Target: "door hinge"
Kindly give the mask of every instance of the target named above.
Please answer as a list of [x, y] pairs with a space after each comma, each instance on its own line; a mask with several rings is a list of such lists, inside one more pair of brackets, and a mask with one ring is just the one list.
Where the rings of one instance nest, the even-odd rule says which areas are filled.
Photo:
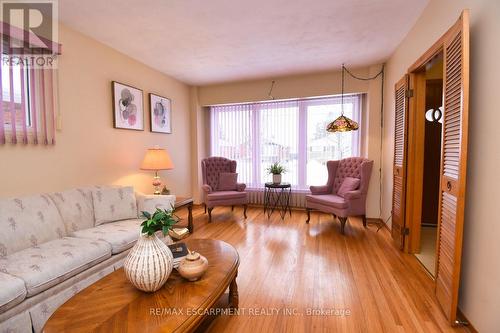
[[414, 96], [414, 91], [413, 89], [410, 89], [406, 90], [405, 94], [407, 98], [415, 97]]
[[403, 229], [403, 234], [405, 235], [409, 235], [410, 233], [410, 229], [406, 227]]
[[462, 326], [468, 326], [470, 325], [469, 322], [468, 322], [464, 320], [458, 319], [456, 320], [455, 321], [455, 325]]

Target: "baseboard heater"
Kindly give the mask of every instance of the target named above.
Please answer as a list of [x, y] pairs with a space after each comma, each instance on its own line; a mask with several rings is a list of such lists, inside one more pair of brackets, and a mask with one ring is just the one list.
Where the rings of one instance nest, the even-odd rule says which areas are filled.
[[[254, 205], [264, 205], [264, 190], [260, 189], [247, 189], [249, 196], [249, 204]], [[290, 206], [294, 208], [305, 208], [305, 197], [307, 194], [307, 192], [294, 192], [293, 189], [290, 198]]]

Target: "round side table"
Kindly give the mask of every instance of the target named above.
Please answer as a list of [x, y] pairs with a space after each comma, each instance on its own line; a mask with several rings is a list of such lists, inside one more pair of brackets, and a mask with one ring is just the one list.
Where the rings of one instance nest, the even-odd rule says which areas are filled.
[[270, 182], [265, 183], [264, 211], [265, 214], [267, 212], [268, 219], [276, 209], [278, 210], [282, 219], [283, 219], [288, 211], [291, 217], [290, 201], [291, 189], [291, 183], [281, 183], [277, 184]]

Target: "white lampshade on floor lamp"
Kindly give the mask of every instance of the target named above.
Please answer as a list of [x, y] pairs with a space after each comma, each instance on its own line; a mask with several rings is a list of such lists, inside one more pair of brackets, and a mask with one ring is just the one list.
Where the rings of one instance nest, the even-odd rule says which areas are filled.
[[155, 171], [155, 175], [152, 184], [155, 189], [154, 194], [158, 195], [162, 194], [160, 188], [162, 184], [161, 180], [158, 174], [158, 170], [170, 170], [174, 168], [174, 165], [166, 149], [164, 149], [157, 147], [148, 149], [141, 165], [141, 170], [146, 170]]

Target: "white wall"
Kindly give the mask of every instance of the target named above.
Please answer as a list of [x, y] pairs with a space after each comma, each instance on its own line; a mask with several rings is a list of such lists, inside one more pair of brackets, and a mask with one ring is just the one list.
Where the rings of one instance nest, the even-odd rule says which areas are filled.
[[500, 86], [500, 0], [432, 0], [412, 29], [387, 62], [387, 67], [384, 121], [383, 192], [383, 217], [389, 217], [391, 208], [394, 117], [394, 85], [407, 70], [409, 66], [437, 40], [458, 18], [463, 8], [471, 8], [471, 70], [470, 107], [467, 188], [461, 287], [459, 306], [466, 316], [480, 332], [500, 332], [500, 264], [498, 258], [500, 254], [500, 229], [496, 208], [500, 178], [498, 170], [500, 166], [500, 132], [498, 128], [500, 117], [498, 98]]
[[[140, 164], [147, 148], [157, 145], [168, 149], [176, 169], [161, 172], [162, 177], [173, 192], [179, 195], [190, 195], [192, 190], [191, 185], [191, 165], [189, 128], [190, 124], [189, 101], [189, 86], [184, 84], [76, 31], [61, 25], [59, 30], [63, 51], [59, 64], [59, 98], [62, 121], [62, 130], [56, 133], [56, 145], [52, 146], [39, 145], [7, 144], [0, 148], [0, 197], [9, 197], [17, 195], [64, 190], [74, 187], [96, 184], [109, 184], [132, 185], [138, 190], [148, 193], [152, 192], [151, 182], [153, 173], [139, 170]], [[144, 96], [145, 131], [126, 130], [113, 128], [111, 81], [115, 80], [143, 89]], [[173, 107], [173, 134], [150, 133], [149, 128], [149, 91], [172, 99]]]

